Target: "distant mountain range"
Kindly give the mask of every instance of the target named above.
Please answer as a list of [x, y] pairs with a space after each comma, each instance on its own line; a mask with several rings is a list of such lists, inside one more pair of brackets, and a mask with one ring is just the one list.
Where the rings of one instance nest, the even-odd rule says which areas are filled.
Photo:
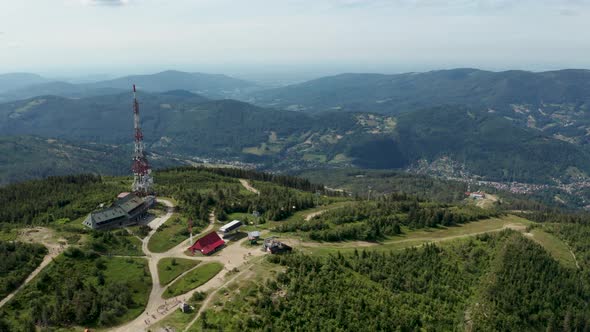
[[81, 98], [119, 93], [130, 90], [132, 84], [136, 84], [140, 90], [155, 92], [162, 92], [171, 90], [182, 89], [205, 95], [212, 98], [222, 98], [244, 93], [248, 90], [256, 87], [254, 83], [217, 74], [191, 73], [176, 71], [166, 71], [149, 75], [135, 75], [109, 80], [87, 83], [74, 84], [61, 81], [54, 81], [32, 74], [10, 74], [0, 75], [0, 101], [11, 101], [25, 99], [37, 96], [50, 95], [72, 98]]
[[[395, 116], [371, 113], [332, 111], [311, 113], [263, 108], [235, 100], [212, 100], [187, 91], [175, 90], [161, 93], [140, 93], [142, 124], [148, 150], [166, 158], [190, 158], [194, 156], [255, 163], [266, 169], [279, 170], [297, 170], [324, 167], [406, 168], [439, 160], [450, 160], [465, 166], [466, 171], [484, 178], [502, 181], [515, 180], [526, 182], [552, 182], [556, 179], [568, 181], [587, 177], [590, 172], [590, 156], [583, 146], [555, 138], [537, 129], [524, 127], [496, 112], [463, 106], [444, 106], [402, 113]], [[124, 93], [77, 99], [47, 96], [0, 104], [0, 136], [14, 136], [31, 135], [82, 144], [117, 145], [130, 145], [132, 138], [131, 93]], [[106, 158], [103, 163], [120, 163], [117, 158], [111, 161]], [[17, 158], [20, 153], [17, 149], [12, 157]], [[11, 150], [7, 150], [7, 158], [11, 157]]]
[[11, 73], [7, 74], [0, 74], [0, 94], [7, 91], [19, 89], [27, 87], [32, 85], [45, 83], [51, 80], [41, 77], [40, 75], [27, 73]]
[[297, 109], [312, 112], [332, 110], [340, 110], [394, 114], [443, 105], [458, 105], [499, 110], [512, 110], [511, 105], [527, 105], [531, 107], [543, 107], [543, 105], [568, 104], [588, 110], [590, 99], [590, 70], [565, 70], [535, 73], [524, 71], [493, 72], [474, 69], [454, 69], [417, 73], [410, 73], [390, 75], [376, 74], [345, 74], [323, 78], [275, 89], [259, 91], [252, 94], [249, 101], [264, 106]]

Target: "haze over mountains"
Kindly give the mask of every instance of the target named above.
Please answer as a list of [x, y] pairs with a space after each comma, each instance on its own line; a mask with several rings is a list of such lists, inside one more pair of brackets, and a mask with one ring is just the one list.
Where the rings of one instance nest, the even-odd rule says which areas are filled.
[[[197, 157], [250, 162], [273, 170], [292, 170], [322, 167], [406, 168], [449, 158], [463, 172], [498, 181], [514, 180], [537, 183], [580, 180], [590, 173], [590, 159], [586, 148], [590, 123], [587, 113], [590, 90], [590, 72], [585, 70], [566, 70], [557, 72], [535, 73], [515, 71], [496, 73], [470, 69], [451, 70], [393, 75], [365, 74], [345, 74], [265, 91], [251, 83], [221, 75], [197, 74], [169, 71], [152, 75], [132, 76], [87, 84], [43, 83], [22, 87], [24, 83], [43, 80], [39, 77], [16, 75], [15, 83], [23, 93], [40, 96], [0, 104], [0, 136], [30, 135], [88, 144], [127, 145], [131, 143], [130, 85], [135, 81], [139, 88], [143, 126], [148, 149], [173, 159]], [[232, 95], [259, 105], [232, 100], [213, 100], [224, 95]]]
[[118, 93], [128, 91], [130, 86], [135, 83], [143, 91], [160, 92], [181, 89], [197, 92], [215, 98], [227, 97], [239, 92], [243, 89], [252, 88], [256, 84], [222, 75], [198, 73], [190, 73], [175, 71], [166, 71], [149, 75], [132, 75], [109, 80], [76, 84], [60, 81], [50, 80], [34, 74], [8, 74], [0, 75], [0, 101], [9, 101], [29, 98], [34, 96], [49, 95], [78, 98]]

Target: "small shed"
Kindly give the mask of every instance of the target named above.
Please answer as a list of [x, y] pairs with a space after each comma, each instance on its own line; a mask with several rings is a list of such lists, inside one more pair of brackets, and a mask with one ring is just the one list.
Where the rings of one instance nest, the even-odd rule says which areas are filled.
[[272, 254], [276, 254], [287, 253], [292, 251], [292, 247], [289, 246], [277, 240], [276, 237], [271, 237], [264, 240], [263, 249], [263, 250], [271, 253]]
[[194, 251], [200, 251], [202, 254], [207, 255], [216, 251], [220, 249], [225, 243], [219, 236], [216, 232], [212, 231], [214, 232], [209, 233], [196, 241], [189, 249], [194, 255]]
[[187, 303], [186, 302], [182, 302], [179, 307], [180, 311], [184, 313], [190, 313], [192, 311], [192, 307]]
[[248, 232], [248, 238], [251, 244], [256, 244], [257, 242], [260, 238], [260, 232], [258, 231], [250, 231], [252, 232]]

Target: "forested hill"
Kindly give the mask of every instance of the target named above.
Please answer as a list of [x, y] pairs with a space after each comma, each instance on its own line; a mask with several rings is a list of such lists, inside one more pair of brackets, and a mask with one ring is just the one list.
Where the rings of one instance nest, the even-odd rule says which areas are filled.
[[[11, 136], [9, 137], [0, 137], [0, 186], [15, 182], [38, 178], [44, 178], [50, 176], [84, 173], [123, 175], [130, 173], [132, 145], [123, 145], [119, 146], [88, 143], [74, 143], [66, 141], [28, 136]], [[166, 167], [185, 164], [177, 160], [150, 154], [149, 157], [152, 165], [156, 168]]]
[[[556, 178], [565, 181], [590, 175], [590, 159], [586, 150], [578, 145], [554, 138], [533, 128], [523, 128], [512, 120], [493, 112], [462, 107], [439, 107], [401, 114], [395, 117], [368, 113], [322, 112], [317, 114], [261, 108], [250, 104], [233, 100], [211, 100], [187, 91], [176, 90], [162, 93], [144, 93], [140, 95], [142, 126], [148, 151], [165, 157], [189, 159], [193, 156], [250, 162], [262, 168], [282, 171], [326, 167], [356, 167], [383, 169], [399, 168], [404, 169], [425, 161], [431, 163], [445, 157], [465, 165], [468, 172], [486, 179], [501, 180], [514, 179], [521, 182], [550, 183]], [[42, 138], [63, 140], [79, 144], [128, 145], [131, 141], [132, 116], [130, 93], [75, 99], [52, 96], [38, 97], [22, 101], [0, 104], [0, 136], [34, 135]], [[7, 167], [18, 168], [21, 149], [6, 150], [5, 158]], [[127, 167], [128, 163], [122, 163], [116, 158], [103, 159], [105, 170]], [[70, 156], [76, 161], [75, 150]]]
[[558, 104], [567, 104], [586, 107], [590, 99], [590, 70], [565, 70], [536, 73], [516, 70], [501, 72], [495, 72], [472, 69], [453, 69], [418, 73], [410, 73], [389, 75], [377, 74], [345, 74], [317, 79], [299, 84], [254, 93], [250, 100], [261, 105], [280, 107], [291, 107], [313, 112], [333, 109], [394, 114], [446, 104], [508, 109], [515, 104], [523, 104], [535, 106]]

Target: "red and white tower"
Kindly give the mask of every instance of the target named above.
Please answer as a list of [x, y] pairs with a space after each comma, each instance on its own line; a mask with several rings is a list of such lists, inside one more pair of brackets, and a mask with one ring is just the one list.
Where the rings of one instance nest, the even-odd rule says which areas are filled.
[[139, 104], [136, 97], [136, 88], [133, 84], [133, 95], [134, 99], [133, 104], [135, 137], [132, 169], [134, 174], [134, 181], [132, 187], [133, 192], [139, 195], [144, 196], [149, 194], [152, 192], [151, 187], [153, 183], [150, 166], [144, 153], [143, 136], [140, 125], [139, 108]]

